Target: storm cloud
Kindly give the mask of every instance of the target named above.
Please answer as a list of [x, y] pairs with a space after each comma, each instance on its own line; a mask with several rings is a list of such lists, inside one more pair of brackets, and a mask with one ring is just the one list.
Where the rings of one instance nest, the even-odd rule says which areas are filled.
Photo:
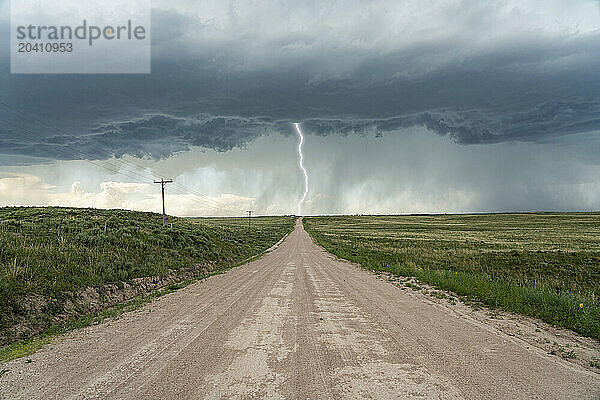
[[[32, 139], [30, 135], [21, 136], [23, 132], [35, 134], [36, 125], [25, 132], [22, 121], [19, 127], [0, 129], [0, 147], [6, 154], [65, 160], [118, 158], [127, 155], [157, 159], [165, 158], [198, 147], [220, 151], [242, 148], [260, 136], [274, 132], [290, 135], [292, 120], [276, 120], [266, 117], [243, 117], [200, 115], [193, 117], [178, 117], [162, 114], [151, 114], [134, 120], [105, 123], [89, 129], [89, 134], [77, 136], [68, 133], [61, 129], [49, 129], [56, 134]], [[302, 120], [306, 132], [320, 136], [333, 135], [343, 136], [354, 135], [370, 135], [381, 136], [411, 127], [423, 127], [442, 136], [447, 136], [460, 144], [487, 144], [518, 140], [541, 143], [545, 143], [557, 136], [597, 131], [600, 124], [600, 102], [577, 98], [550, 101], [536, 105], [532, 108], [511, 113], [500, 113], [483, 109], [465, 111], [437, 110], [379, 119], [355, 118], [313, 118]]]
[[[542, 3], [531, 1], [377, 1], [366, 3], [357, 0], [339, 1], [309, 5], [291, 1], [229, 2], [216, 1], [154, 1], [152, 28], [153, 46], [152, 74], [147, 76], [63, 75], [9, 75], [7, 58], [0, 59], [2, 86], [1, 101], [44, 123], [34, 123], [0, 104], [0, 151], [3, 164], [11, 164], [17, 154], [50, 159], [99, 159], [126, 154], [162, 158], [196, 146], [223, 151], [242, 146], [271, 131], [290, 134], [290, 122], [304, 121], [306, 132], [321, 135], [367, 133], [383, 134], [419, 125], [464, 145], [515, 141], [543, 143], [558, 136], [598, 131], [600, 124], [600, 4], [596, 1], [549, 1]], [[6, 33], [8, 21], [2, 20], [0, 27]]]

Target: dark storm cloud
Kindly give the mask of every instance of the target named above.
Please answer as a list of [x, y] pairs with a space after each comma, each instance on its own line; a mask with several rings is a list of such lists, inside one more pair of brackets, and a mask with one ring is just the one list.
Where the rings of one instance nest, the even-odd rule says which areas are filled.
[[[187, 151], [193, 146], [225, 151], [244, 146], [256, 138], [269, 132], [291, 133], [291, 120], [277, 120], [265, 117], [229, 117], [205, 115], [184, 118], [161, 114], [156, 114], [133, 120], [107, 123], [92, 127], [89, 134], [78, 136], [71, 135], [61, 129], [48, 129], [53, 135], [32, 139], [30, 134], [35, 134], [35, 125], [26, 132], [20, 129], [24, 123], [0, 131], [0, 148], [6, 154], [53, 159], [99, 159], [129, 155], [140, 157], [165, 158], [182, 151]], [[414, 126], [422, 126], [435, 133], [449, 136], [458, 143], [465, 144], [495, 143], [515, 140], [537, 142], [544, 142], [556, 136], [593, 131], [600, 127], [600, 101], [573, 98], [539, 104], [530, 109], [509, 113], [497, 113], [492, 110], [448, 111], [438, 110], [380, 119], [336, 118], [307, 119], [303, 121], [304, 130], [308, 133], [324, 136], [333, 134], [341, 136], [374, 134], [378, 136]]]
[[[55, 159], [99, 159], [129, 155], [140, 157], [165, 158], [182, 151], [187, 151], [194, 146], [224, 151], [243, 146], [260, 136], [270, 132], [291, 133], [291, 120], [278, 120], [256, 117], [252, 118], [203, 115], [187, 118], [159, 114], [128, 121], [106, 123], [90, 129], [91, 133], [81, 136], [72, 136], [61, 130], [51, 130], [56, 134], [31, 141], [29, 137], [21, 135], [18, 129], [0, 131], [0, 147], [6, 154]], [[591, 101], [579, 98], [551, 101], [520, 112], [498, 114], [491, 111], [474, 110], [461, 112], [451, 111], [433, 111], [379, 119], [344, 119], [336, 118], [303, 120], [303, 127], [305, 132], [323, 136], [334, 134], [339, 136], [356, 135], [381, 135], [414, 126], [422, 126], [435, 133], [452, 137], [454, 141], [463, 144], [495, 143], [513, 140], [544, 142], [556, 135], [564, 135], [592, 131], [600, 127], [600, 101]]]
[[189, 150], [193, 146], [225, 151], [240, 147], [262, 135], [277, 125], [265, 119], [253, 118], [220, 117], [201, 115], [191, 118], [183, 118], [164, 115], [149, 115], [136, 120], [115, 122], [97, 126], [91, 129], [91, 133], [83, 136], [73, 136], [60, 129], [50, 129], [55, 134], [34, 140], [22, 135], [25, 140], [13, 139], [21, 133], [17, 129], [0, 131], [0, 147], [8, 154], [19, 154], [32, 157], [69, 160], [82, 159], [100, 159], [130, 155], [141, 157], [148, 156], [155, 159], [166, 158], [176, 153]]
[[450, 111], [434, 111], [384, 119], [358, 120], [326, 119], [309, 119], [304, 122], [305, 129], [318, 135], [336, 134], [345, 136], [351, 134], [380, 134], [414, 126], [423, 126], [432, 131], [441, 135], [449, 135], [457, 142], [462, 144], [493, 143], [515, 140], [542, 142], [554, 135], [563, 135], [593, 131], [600, 127], [600, 99], [589, 100], [577, 98], [544, 102], [530, 109], [508, 113], [497, 113], [492, 110]]
[[[327, 7], [288, 2], [264, 2], [257, 5], [205, 1], [198, 5], [182, 1], [156, 4], [152, 22], [153, 44], [153, 74], [148, 76], [56, 75], [25, 76], [8, 74], [8, 60], [0, 59], [4, 91], [0, 91], [0, 100], [43, 122], [32, 122], [0, 104], [0, 154], [33, 156], [52, 159], [97, 158], [127, 154], [160, 158], [198, 146], [224, 151], [243, 146], [269, 130], [290, 134], [290, 121], [304, 121], [306, 131], [320, 135], [381, 134], [418, 125], [463, 144], [513, 141], [542, 142], [573, 133], [597, 131], [600, 127], [600, 41], [598, 2], [576, 1], [565, 7], [563, 1], [547, 1], [543, 7], [533, 2], [504, 1], [491, 3], [477, 1], [431, 4], [425, 13], [420, 1], [395, 2], [382, 0], [368, 3], [352, 0], [328, 3]], [[0, 156], [0, 163], [14, 163], [14, 158]], [[5, 30], [8, 21], [2, 21], [0, 30]]]

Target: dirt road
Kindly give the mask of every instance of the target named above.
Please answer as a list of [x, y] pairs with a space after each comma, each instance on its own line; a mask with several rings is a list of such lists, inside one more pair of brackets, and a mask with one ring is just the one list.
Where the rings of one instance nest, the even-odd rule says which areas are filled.
[[75, 332], [29, 357], [33, 361], [17, 360], [0, 367], [8, 370], [0, 379], [0, 399], [47, 399], [189, 399], [245, 398], [332, 399], [342, 398], [513, 399], [576, 399], [597, 398], [600, 391], [600, 375], [560, 359], [466, 316], [453, 313], [440, 304], [420, 300], [352, 265], [338, 261], [313, 243], [299, 222], [294, 232], [276, 249], [261, 259], [166, 296], [140, 310], [126, 314], [121, 319]]

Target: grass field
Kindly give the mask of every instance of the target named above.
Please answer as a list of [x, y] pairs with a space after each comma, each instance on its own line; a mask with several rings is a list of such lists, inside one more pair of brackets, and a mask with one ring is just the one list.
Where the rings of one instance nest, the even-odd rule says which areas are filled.
[[540, 318], [549, 323], [571, 329], [581, 334], [600, 340], [600, 213], [582, 213], [562, 214], [540, 213], [532, 214], [453, 215], [425, 216], [350, 216], [305, 218], [304, 223], [307, 230], [316, 241], [337, 256], [360, 264], [367, 269], [414, 277], [421, 281], [493, 307]]
[[[156, 214], [117, 210], [50, 208], [0, 208], [0, 345], [29, 338], [51, 328], [57, 316], [64, 313], [63, 306], [71, 294], [82, 289], [110, 284], [121, 285], [135, 278], [161, 276], [185, 271], [185, 277], [192, 275], [205, 275], [240, 262], [263, 252], [293, 229], [294, 219], [290, 217], [253, 218], [251, 230], [247, 229], [247, 219], [188, 219], [169, 217], [166, 228], [162, 226], [162, 217]], [[37, 304], [33, 311], [28, 305], [33, 298]], [[24, 321], [27, 327], [15, 328]]]

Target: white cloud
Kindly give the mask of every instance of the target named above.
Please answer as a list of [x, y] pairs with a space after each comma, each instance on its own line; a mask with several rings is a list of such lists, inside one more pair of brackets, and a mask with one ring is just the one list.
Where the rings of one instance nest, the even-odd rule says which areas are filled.
[[51, 196], [50, 205], [81, 207], [106, 208], [115, 208], [138, 209], [140, 204], [144, 203], [147, 199], [153, 197], [148, 193], [149, 185], [147, 184], [108, 181], [100, 183], [100, 192], [86, 192], [79, 181], [72, 183], [70, 192], [66, 193], [56, 193]]
[[29, 205], [44, 204], [47, 200], [46, 194], [55, 186], [44, 183], [40, 177], [27, 173], [7, 173], [0, 177], [0, 204], [11, 205]]
[[[6, 205], [52, 206], [73, 207], [87, 207], [105, 209], [128, 209], [132, 210], [161, 212], [162, 197], [152, 185], [127, 182], [104, 181], [99, 183], [100, 191], [86, 191], [78, 180], [72, 183], [70, 191], [66, 192], [57, 191], [55, 186], [45, 184], [40, 177], [29, 174], [9, 174], [11, 175], [0, 179], [0, 203]], [[222, 194], [216, 197], [206, 196], [198, 196], [188, 193], [182, 194], [166, 194], [167, 211], [170, 215], [187, 216], [199, 216], [222, 215], [234, 216], [243, 215], [247, 209], [253, 209], [255, 205], [255, 198], [240, 196], [233, 194]]]

